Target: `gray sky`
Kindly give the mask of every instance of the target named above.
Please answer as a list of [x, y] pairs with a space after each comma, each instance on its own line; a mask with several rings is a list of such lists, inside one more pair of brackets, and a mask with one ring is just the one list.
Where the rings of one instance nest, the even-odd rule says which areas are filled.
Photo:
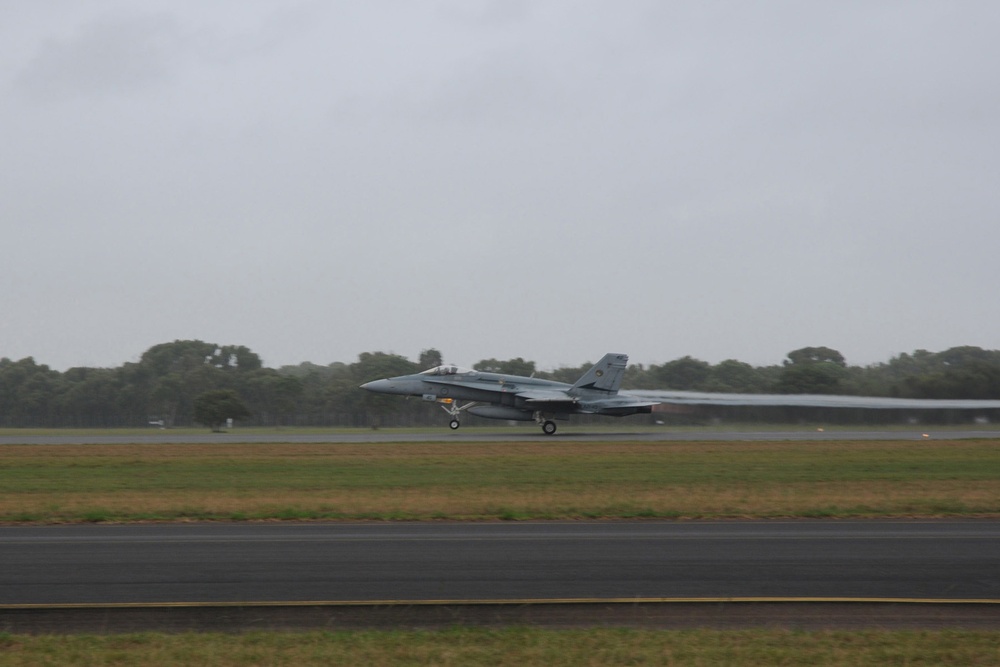
[[884, 361], [901, 352], [966, 345], [1000, 349], [1000, 3], [992, 1], [660, 2], [367, 0], [363, 2], [54, 0], [0, 2], [0, 357], [32, 357], [55, 368], [120, 365], [157, 343], [190, 338], [251, 347], [268, 365], [355, 360], [360, 352], [382, 350], [415, 358], [423, 348], [438, 347], [453, 364], [522, 356], [546, 368], [595, 361], [606, 351], [628, 352], [633, 362], [660, 363], [682, 356], [773, 365], [799, 346], [824, 345], [840, 350], [852, 365]]

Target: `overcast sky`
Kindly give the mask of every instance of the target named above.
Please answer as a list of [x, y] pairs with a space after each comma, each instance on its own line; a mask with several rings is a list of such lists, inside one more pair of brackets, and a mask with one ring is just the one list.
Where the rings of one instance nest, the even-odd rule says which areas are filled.
[[649, 365], [689, 355], [714, 363], [731, 357], [757, 365], [777, 364], [794, 348], [823, 345], [839, 349], [851, 365], [882, 362], [899, 353], [966, 345], [1000, 349], [1000, 2], [903, 0], [714, 2], [497, 0], [309, 2], [271, 1], [0, 0], [0, 357], [32, 357], [55, 368], [122, 365], [156, 344], [184, 338], [249, 346], [270, 366], [355, 360], [362, 351], [386, 351], [413, 358], [435, 347], [453, 364], [523, 356], [544, 369], [593, 361], [612, 350]]

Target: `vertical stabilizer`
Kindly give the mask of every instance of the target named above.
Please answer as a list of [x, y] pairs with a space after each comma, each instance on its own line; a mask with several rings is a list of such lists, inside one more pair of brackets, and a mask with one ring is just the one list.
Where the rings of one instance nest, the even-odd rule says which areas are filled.
[[583, 389], [598, 390], [613, 393], [617, 393], [621, 384], [628, 360], [628, 356], [624, 354], [608, 353], [573, 385], [572, 390]]

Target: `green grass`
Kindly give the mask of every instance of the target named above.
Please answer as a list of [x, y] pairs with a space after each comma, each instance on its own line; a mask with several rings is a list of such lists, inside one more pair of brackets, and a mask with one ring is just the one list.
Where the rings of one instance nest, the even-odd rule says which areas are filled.
[[213, 665], [221, 667], [241, 665], [379, 665], [499, 666], [674, 665], [683, 666], [827, 665], [974, 666], [1000, 665], [1000, 631], [933, 631], [795, 632], [776, 630], [719, 631], [711, 630], [641, 630], [623, 629], [555, 630], [523, 628], [495, 629], [455, 629], [442, 631], [386, 631], [218, 634], [214, 633], [38, 636], [0, 635], [0, 667], [63, 665]]
[[202, 519], [369, 520], [657, 518], [1000, 516], [1000, 440], [889, 442], [712, 442], [596, 443], [563, 440], [522, 443], [240, 444], [188, 445], [11, 445], [0, 447], [0, 522], [180, 520]]
[[[90, 428], [0, 428], [0, 437], [8, 438], [46, 436], [78, 436], [91, 437], [114, 436], [206, 435], [212, 432], [206, 427], [195, 426], [164, 429], [156, 427]], [[300, 434], [304, 435], [370, 433], [370, 429], [323, 427], [241, 427], [237, 426], [224, 432], [236, 435]], [[390, 431], [411, 432], [429, 431], [432, 429], [394, 429]]]
[[1, 450], [0, 489], [10, 492], [53, 493], [102, 492], [130, 489], [211, 490], [224, 486], [228, 490], [254, 492], [260, 489], [401, 488], [517, 486], [524, 488], [567, 487], [761, 484], [787, 484], [834, 481], [881, 482], [1000, 479], [1000, 442], [971, 441], [938, 443], [684, 443], [630, 444], [578, 443], [572, 446], [429, 444], [383, 445], [270, 445], [248, 444], [217, 447], [209, 445], [43, 446]]

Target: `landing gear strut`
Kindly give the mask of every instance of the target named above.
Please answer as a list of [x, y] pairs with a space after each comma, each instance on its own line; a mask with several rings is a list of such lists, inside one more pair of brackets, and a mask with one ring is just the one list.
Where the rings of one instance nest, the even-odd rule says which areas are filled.
[[478, 404], [477, 402], [469, 402], [463, 405], [459, 405], [457, 401], [453, 402], [449, 398], [447, 403], [441, 406], [444, 411], [452, 418], [449, 424], [450, 430], [457, 430], [460, 426], [459, 416], [460, 416], [462, 412]]

